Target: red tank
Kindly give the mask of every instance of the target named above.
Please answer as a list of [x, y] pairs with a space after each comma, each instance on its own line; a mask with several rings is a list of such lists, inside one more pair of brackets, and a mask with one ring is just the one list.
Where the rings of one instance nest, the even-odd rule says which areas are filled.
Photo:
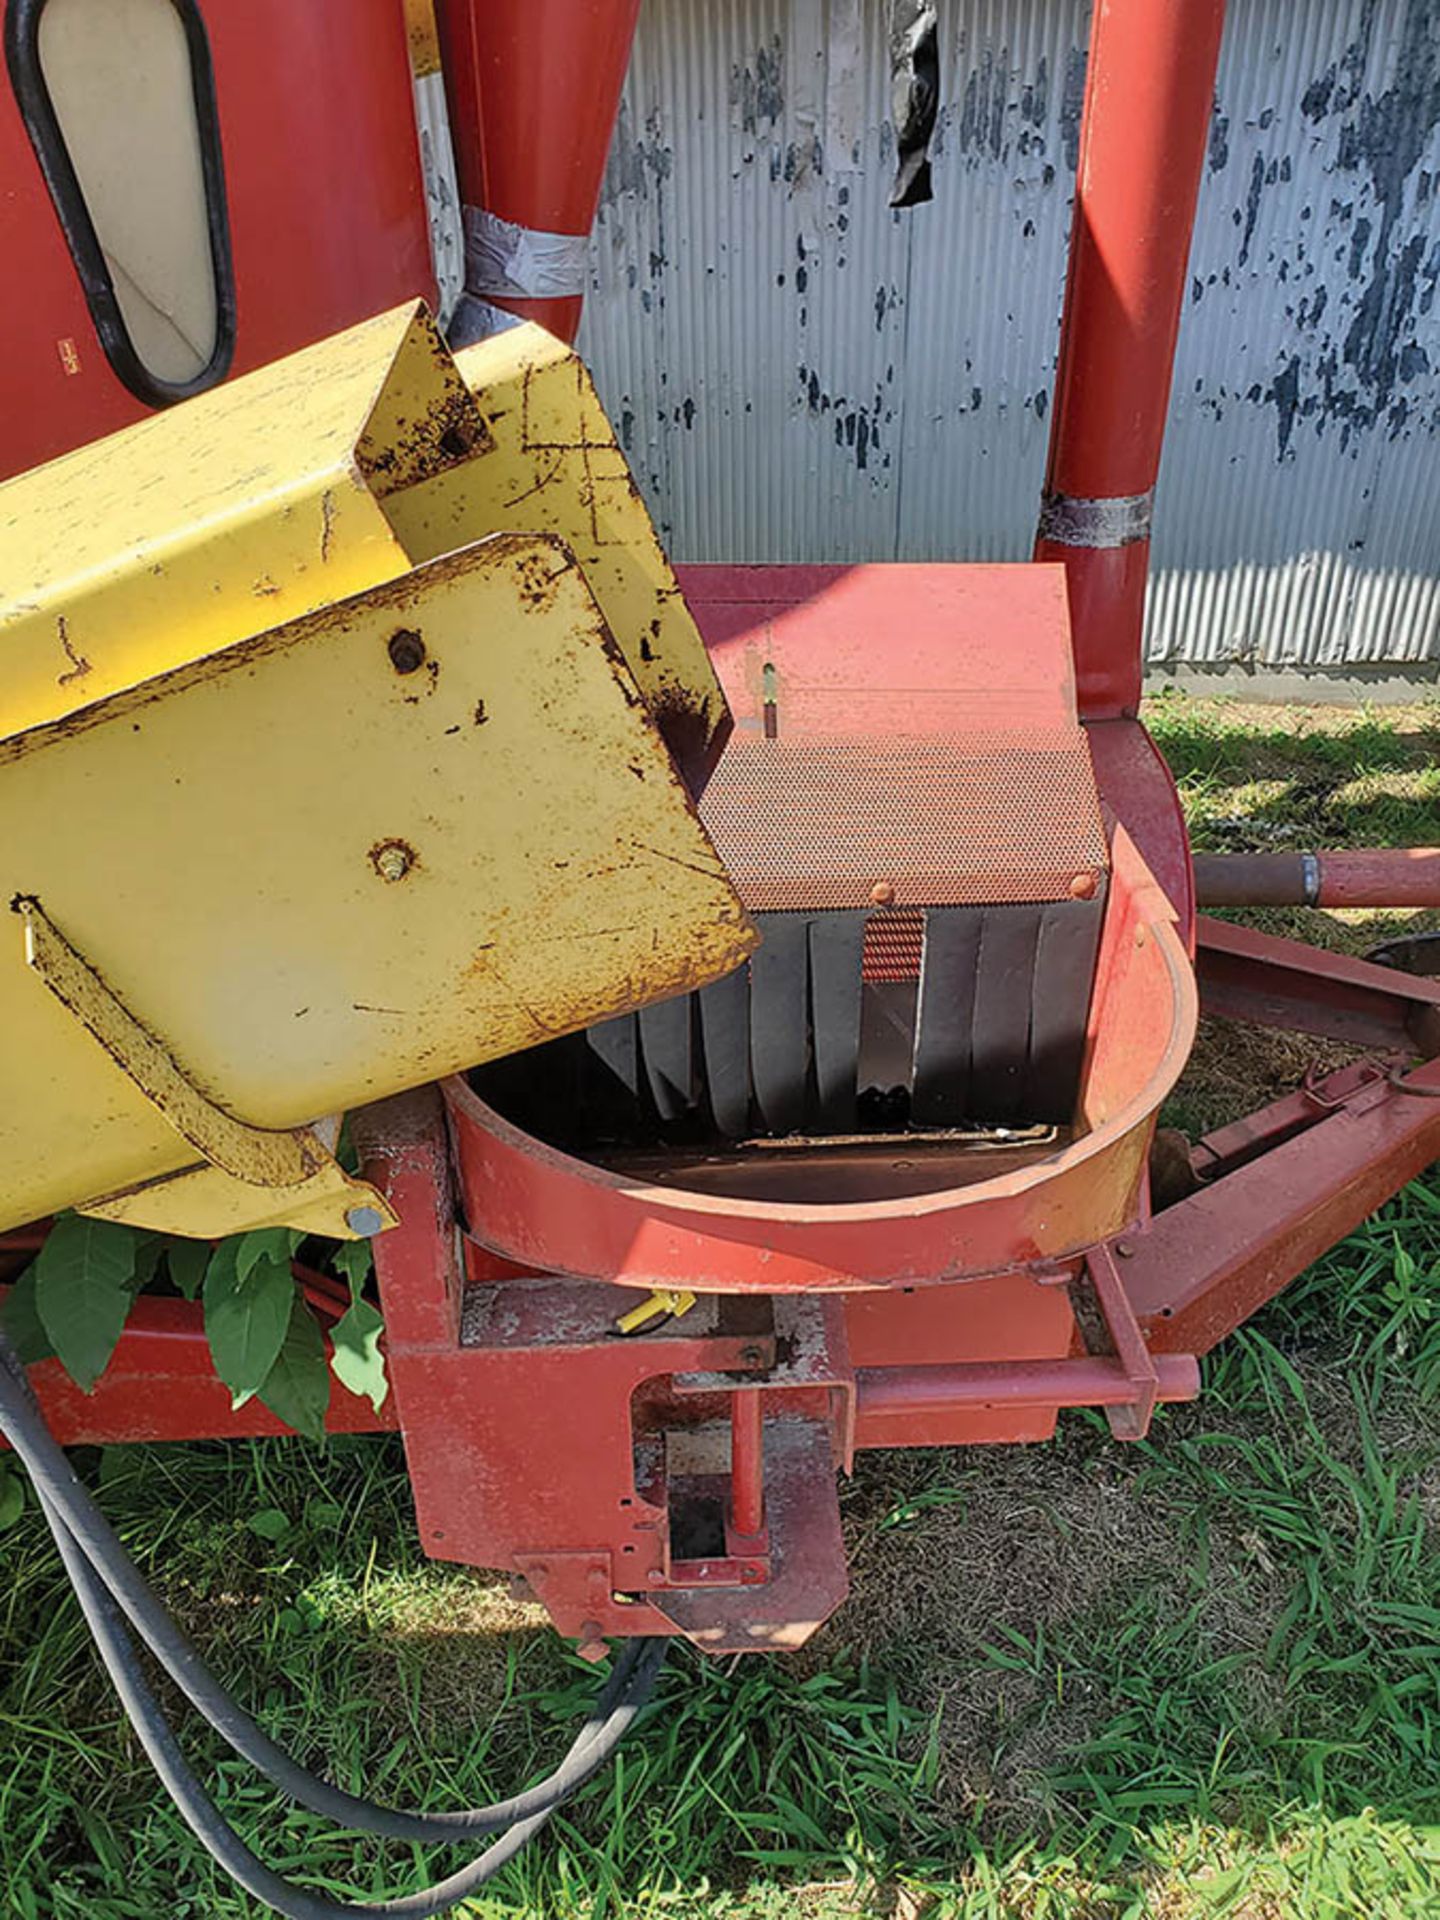
[[20, 472], [186, 396], [418, 295], [434, 301], [434, 283], [404, 12], [399, 0], [150, 0], [11, 0], [5, 15], [6, 78], [0, 79], [0, 252], [6, 296], [0, 327], [0, 478]]

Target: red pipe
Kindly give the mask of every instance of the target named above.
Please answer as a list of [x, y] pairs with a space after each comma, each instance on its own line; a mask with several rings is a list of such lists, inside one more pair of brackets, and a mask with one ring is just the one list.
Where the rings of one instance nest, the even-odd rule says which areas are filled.
[[586, 239], [594, 219], [640, 0], [438, 0], [437, 16], [466, 238], [466, 291], [451, 327], [452, 342], [463, 345], [496, 329], [495, 308], [534, 320], [567, 341], [573, 340], [581, 314]]
[[[943, 1414], [968, 1408], [999, 1407], [1125, 1406], [1136, 1400], [1136, 1386], [1116, 1359], [1091, 1356], [1052, 1361], [1026, 1361], [861, 1369], [857, 1373], [857, 1422], [883, 1415]], [[1170, 1354], [1154, 1358], [1158, 1381], [1157, 1401], [1193, 1400], [1199, 1393], [1199, 1365], [1192, 1356]]]
[[764, 1458], [763, 1409], [761, 1395], [756, 1389], [735, 1390], [731, 1396], [731, 1525], [733, 1533], [743, 1539], [755, 1539], [764, 1530]]
[[1338, 850], [1322, 853], [1293, 852], [1196, 855], [1193, 861], [1197, 902], [1202, 907], [1234, 907], [1304, 905], [1327, 907], [1440, 908], [1440, 848]]
[[1068, 576], [1079, 704], [1086, 719], [1135, 713], [1141, 689], [1144, 594], [1148, 567], [1150, 499], [1158, 471], [1198, 188], [1205, 157], [1225, 0], [1094, 0], [1072, 231], [1046, 486], [1034, 558], [1065, 563]]

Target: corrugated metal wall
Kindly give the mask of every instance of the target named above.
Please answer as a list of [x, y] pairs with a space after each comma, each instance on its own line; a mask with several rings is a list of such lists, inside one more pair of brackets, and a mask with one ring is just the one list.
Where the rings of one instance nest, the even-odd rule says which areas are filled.
[[[671, 551], [680, 559], [1020, 558], [1028, 552], [1045, 455], [1089, 13], [1085, 0], [940, 0], [943, 104], [934, 151], [935, 204], [897, 215], [885, 205], [893, 166], [882, 0], [647, 0], [607, 173], [582, 342]], [[1330, 666], [1440, 662], [1440, 311], [1440, 5], [1434, 0], [1231, 0], [1158, 501], [1148, 644], [1152, 661]]]

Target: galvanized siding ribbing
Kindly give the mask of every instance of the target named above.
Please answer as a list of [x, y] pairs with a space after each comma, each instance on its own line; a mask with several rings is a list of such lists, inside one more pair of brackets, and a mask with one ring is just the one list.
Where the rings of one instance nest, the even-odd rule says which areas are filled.
[[[885, 205], [894, 162], [881, 0], [648, 0], [602, 198], [582, 344], [676, 557], [746, 561], [1022, 557], [1028, 552], [1045, 454], [1089, 12], [1084, 0], [941, 0], [943, 103], [934, 149], [935, 204], [897, 215]], [[1148, 644], [1152, 661], [1353, 666], [1440, 661], [1440, 311], [1440, 7], [1431, 0], [1232, 0], [1196, 233], [1158, 505]]]

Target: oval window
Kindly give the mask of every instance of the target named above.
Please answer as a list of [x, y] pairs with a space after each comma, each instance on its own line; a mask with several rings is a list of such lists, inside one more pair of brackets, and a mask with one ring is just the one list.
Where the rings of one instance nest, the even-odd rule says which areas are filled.
[[234, 301], [219, 133], [208, 41], [194, 0], [10, 0], [6, 18], [6, 53], [12, 84], [103, 346], [116, 374], [137, 397], [158, 406], [202, 390], [224, 377], [234, 349]]

